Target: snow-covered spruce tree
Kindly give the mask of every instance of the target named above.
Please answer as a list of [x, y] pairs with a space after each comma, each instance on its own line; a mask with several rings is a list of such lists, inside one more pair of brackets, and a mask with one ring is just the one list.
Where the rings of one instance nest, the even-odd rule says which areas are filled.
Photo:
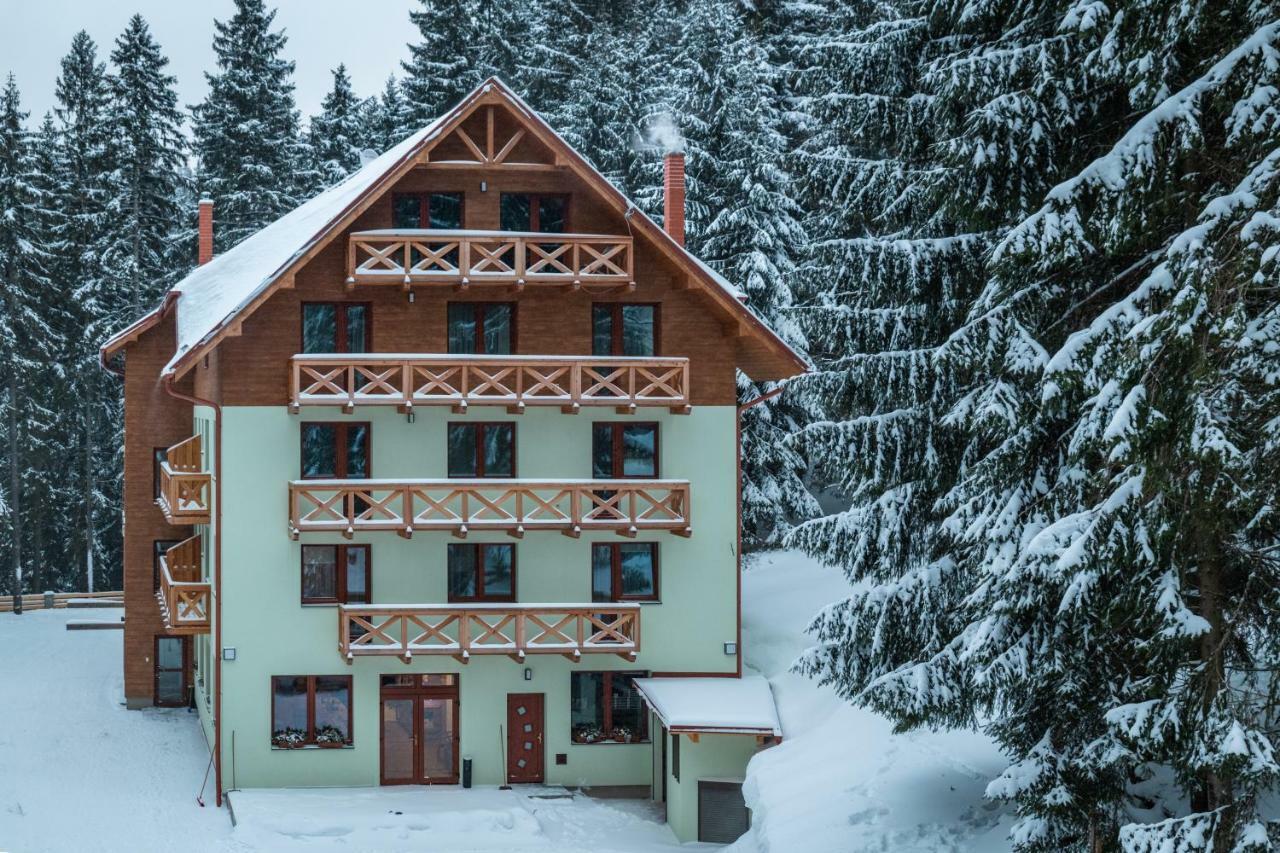
[[361, 137], [364, 132], [362, 105], [352, 89], [350, 79], [343, 63], [332, 71], [333, 85], [322, 101], [322, 113], [311, 118], [308, 133], [308, 155], [311, 162], [311, 170], [316, 177], [316, 184], [312, 189], [316, 192], [341, 181], [360, 166]]
[[472, 91], [484, 78], [476, 53], [478, 39], [477, 0], [420, 0], [421, 8], [410, 12], [410, 19], [419, 31], [421, 41], [409, 44], [410, 59], [402, 63], [405, 76], [401, 84], [405, 105], [405, 123], [401, 138], [433, 121]]
[[406, 129], [406, 109], [399, 81], [392, 75], [388, 77], [380, 96], [367, 98], [361, 108], [360, 143], [362, 149], [370, 149], [380, 154], [393, 146], [411, 132]]
[[[790, 193], [795, 185], [785, 166], [788, 141], [782, 132], [781, 76], [756, 33], [745, 28], [734, 4], [705, 3], [704, 27], [690, 29], [696, 39], [705, 39], [696, 86], [684, 111], [700, 116], [701, 151], [692, 168], [697, 171], [700, 207], [707, 212], [705, 224], [692, 235], [691, 248], [746, 293], [748, 304], [801, 353], [806, 349], [800, 330], [790, 315], [793, 300], [789, 284], [807, 240], [800, 222], [802, 213]], [[744, 412], [742, 424], [743, 528], [746, 546], [776, 545], [796, 520], [817, 516], [819, 508], [801, 479], [802, 464], [796, 452], [781, 442], [798, 427], [793, 406], [775, 399]], [[757, 385], [740, 376], [740, 396], [745, 401], [772, 390], [771, 384]]]
[[99, 327], [86, 330], [95, 340], [124, 326], [148, 310], [175, 279], [183, 264], [175, 263], [175, 234], [182, 216], [178, 201], [186, 151], [174, 77], [165, 72], [168, 64], [143, 17], [135, 15], [119, 38], [110, 57], [115, 71], [110, 77], [111, 96], [107, 112], [115, 167], [108, 204], [107, 233], [102, 251], [105, 291], [100, 297]]
[[218, 72], [205, 74], [210, 90], [204, 101], [193, 108], [195, 151], [198, 157], [198, 186], [216, 200], [215, 249], [221, 253], [295, 207], [308, 184], [291, 81], [295, 64], [280, 57], [287, 40], [283, 32], [272, 32], [275, 10], [268, 12], [263, 0], [235, 0], [236, 12], [229, 20], [215, 22], [214, 48], [217, 55]]
[[[1020, 759], [991, 789], [1018, 802], [1023, 845], [1045, 849], [1091, 836], [1096, 846], [1137, 851], [1259, 851], [1272, 849], [1257, 801], [1278, 786], [1276, 669], [1280, 667], [1280, 550], [1275, 469], [1280, 417], [1280, 267], [1280, 25], [1273, 8], [1245, 1], [1192, 7], [1164, 1], [1137, 18], [1090, 9], [1061, 17], [1060, 34], [1089, 48], [1080, 57], [1092, 103], [1090, 161], [1073, 170], [994, 248], [991, 278], [952, 354], [989, 378], [969, 394], [992, 411], [958, 407], [954, 415], [989, 448], [950, 499], [960, 569], [979, 579], [967, 604], [969, 625], [953, 642], [954, 659], [994, 716], [993, 732]], [[1171, 774], [1190, 804], [1165, 789], [1157, 810], [1134, 814], [1124, 794]], [[1081, 787], [1115, 785], [1111, 807], [1080, 828]]]
[[118, 402], [116, 392], [97, 365], [97, 341], [83, 332], [96, 326], [105, 311], [106, 274], [102, 255], [110, 225], [115, 149], [109, 118], [110, 85], [93, 41], [82, 31], [74, 37], [69, 53], [63, 58], [55, 90], [59, 143], [57, 148], [56, 181], [44, 202], [51, 211], [50, 278], [64, 301], [66, 323], [59, 327], [60, 361], [65, 369], [55, 401], [63, 408], [51, 439], [61, 460], [62, 476], [75, 485], [66, 492], [67, 502], [54, 517], [70, 520], [70, 532], [60, 534], [68, 541], [70, 564], [82, 566], [83, 583], [92, 591], [105, 570], [118, 570], [120, 539], [114, 485], [118, 480], [113, 458]]

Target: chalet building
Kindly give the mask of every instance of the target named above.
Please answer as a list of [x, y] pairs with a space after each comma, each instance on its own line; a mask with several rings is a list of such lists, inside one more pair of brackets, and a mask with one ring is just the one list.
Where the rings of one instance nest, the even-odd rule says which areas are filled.
[[216, 200], [200, 202], [200, 265], [145, 316], [102, 346], [102, 364], [123, 376], [125, 400], [125, 689], [128, 706], [194, 705], [213, 751], [218, 793], [246, 787], [533, 783], [645, 789], [667, 805], [668, 820], [681, 840], [731, 838], [746, 825], [739, 783], [750, 755], [782, 736], [767, 683], [743, 674], [740, 622], [737, 369], [760, 381], [803, 372], [805, 364], [745, 306], [738, 291], [683, 249], [683, 159], [667, 155], [665, 231], [640, 212], [501, 82], [492, 78], [443, 116], [348, 178], [218, 257], [211, 257]]

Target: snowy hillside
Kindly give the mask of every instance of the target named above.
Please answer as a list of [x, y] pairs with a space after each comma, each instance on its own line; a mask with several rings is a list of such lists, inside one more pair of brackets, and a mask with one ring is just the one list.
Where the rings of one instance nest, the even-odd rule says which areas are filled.
[[754, 818], [753, 832], [729, 849], [734, 853], [786, 853], [801, 850], [810, 853], [890, 850], [896, 853], [994, 853], [1011, 849], [1006, 838], [1010, 819], [982, 794], [987, 783], [1007, 765], [992, 744], [983, 735], [927, 732], [893, 735], [888, 721], [870, 712], [849, 706], [831, 691], [787, 670], [807, 642], [803, 630], [815, 612], [850, 589], [841, 574], [792, 551], [757, 555], [748, 562], [743, 591], [744, 647], [747, 663], [770, 678], [785, 732], [784, 743], [757, 756], [749, 766], [746, 793]]

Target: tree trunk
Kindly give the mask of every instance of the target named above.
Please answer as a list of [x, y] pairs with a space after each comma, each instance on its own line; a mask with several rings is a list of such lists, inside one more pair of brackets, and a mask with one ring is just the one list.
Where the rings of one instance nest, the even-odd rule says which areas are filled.
[[18, 386], [15, 366], [10, 362], [7, 377], [9, 399], [6, 413], [8, 438], [10, 445], [8, 457], [9, 467], [9, 512], [11, 524], [11, 554], [14, 583], [14, 614], [23, 613], [22, 603], [23, 581], [21, 544], [23, 535], [21, 489], [21, 475], [20, 438], [18, 434]]
[[82, 456], [84, 497], [84, 531], [87, 586], [87, 592], [92, 593], [94, 589], [94, 559], [95, 543], [94, 508], [95, 482], [93, 475], [93, 458], [92, 447], [93, 430], [92, 419], [93, 405], [92, 394], [87, 394], [91, 398], [86, 400], [83, 421], [83, 452]]

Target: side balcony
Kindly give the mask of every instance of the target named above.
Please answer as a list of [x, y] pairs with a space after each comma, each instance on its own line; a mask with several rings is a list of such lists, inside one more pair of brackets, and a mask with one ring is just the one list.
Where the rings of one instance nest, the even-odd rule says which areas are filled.
[[640, 650], [640, 605], [633, 603], [610, 603], [606, 612], [597, 604], [502, 604], [440, 605], [339, 605], [339, 652], [349, 665], [356, 656], [397, 656], [408, 664], [415, 655], [448, 655], [466, 664], [473, 655], [507, 655], [519, 663], [532, 654], [560, 654], [576, 663], [589, 654], [613, 654], [634, 662]]
[[169, 448], [159, 467], [160, 493], [157, 502], [169, 524], [180, 525], [209, 524], [210, 517], [211, 473], [202, 470], [202, 440], [200, 435], [195, 435]]
[[472, 530], [501, 531], [519, 539], [528, 531], [557, 531], [576, 538], [584, 531], [614, 531], [624, 536], [663, 530], [685, 537], [691, 535], [690, 482], [673, 480], [562, 480], [546, 481], [515, 479], [325, 480], [298, 480], [289, 483], [290, 533], [295, 540], [302, 532], [339, 532], [348, 537], [362, 531], [393, 531], [408, 539], [416, 531], [447, 531], [463, 539]]
[[201, 536], [194, 536], [168, 549], [159, 559], [160, 587], [157, 595], [166, 629], [171, 634], [202, 634], [210, 632], [210, 583], [201, 580], [202, 550]]
[[664, 407], [681, 414], [690, 412], [688, 358], [656, 358], [550, 356], [371, 355], [305, 354], [290, 359], [290, 409], [296, 414], [302, 406], [341, 406], [349, 411], [360, 405], [395, 406], [405, 412], [422, 405], [450, 406], [457, 413], [464, 413], [471, 405], [503, 405], [513, 414], [522, 413], [527, 406], [559, 406], [564, 413], [577, 413], [584, 406], [613, 406], [620, 414], [633, 413], [640, 407]]
[[591, 285], [635, 289], [633, 247], [631, 237], [610, 235], [421, 229], [364, 231], [351, 234], [348, 243], [346, 287], [352, 289], [358, 285], [399, 285], [407, 290], [414, 285], [446, 284], [464, 288], [480, 284], [499, 284], [521, 289], [528, 285], [558, 285], [576, 289]]

